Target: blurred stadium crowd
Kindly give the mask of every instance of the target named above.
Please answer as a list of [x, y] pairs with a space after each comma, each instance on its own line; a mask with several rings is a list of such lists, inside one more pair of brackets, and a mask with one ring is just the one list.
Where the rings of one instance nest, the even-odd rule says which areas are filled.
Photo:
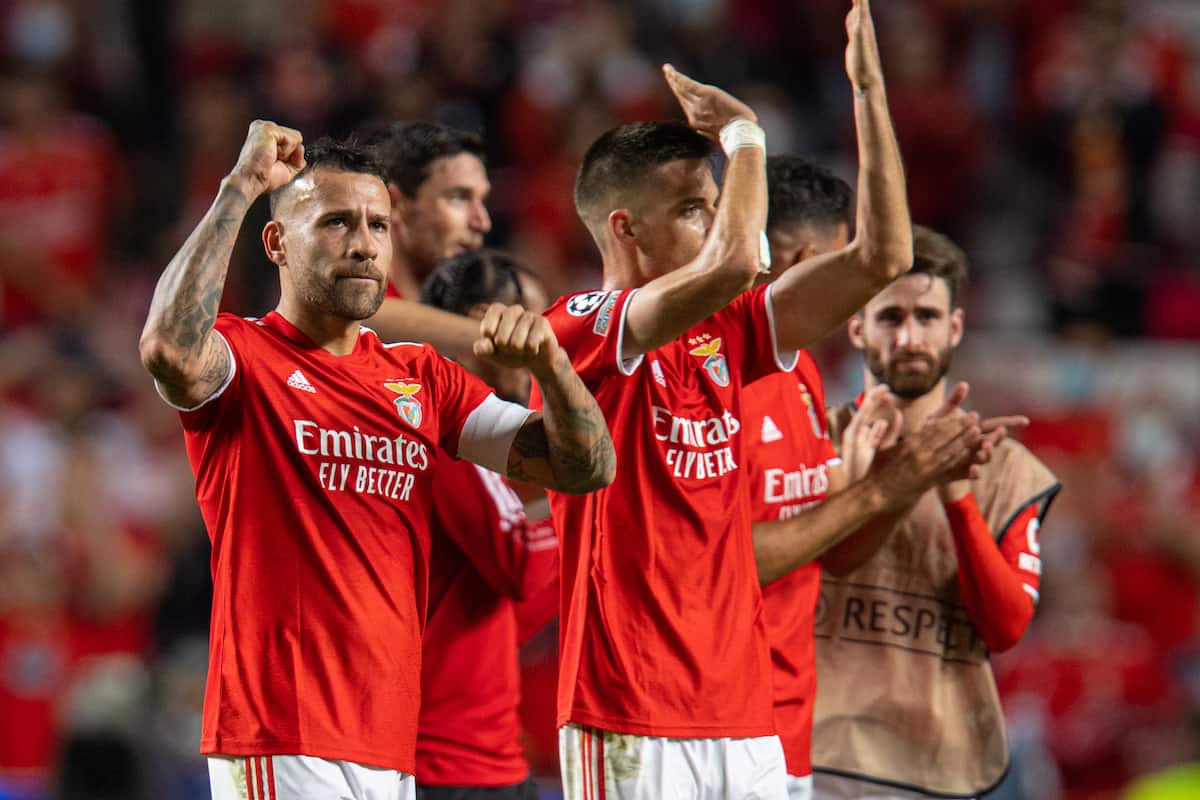
[[[208, 549], [174, 412], [157, 400], [134, 347], [156, 276], [214, 194], [254, 117], [272, 119], [315, 136], [364, 131], [396, 119], [432, 119], [486, 133], [493, 190], [491, 244], [511, 249], [558, 293], [596, 284], [599, 262], [569, 199], [578, 158], [597, 133], [620, 122], [675, 114], [656, 65], [667, 60], [744, 98], [759, 112], [771, 152], [808, 153], [853, 178], [853, 130], [843, 66], [845, 0], [175, 0], [0, 0], [0, 698], [0, 797], [207, 797], [207, 771], [197, 752], [209, 612]], [[1038, 618], [1022, 644], [996, 661], [1018, 765], [1004, 796], [1043, 800], [1117, 797], [1134, 776], [1200, 758], [1200, 6], [1186, 0], [876, 0], [892, 112], [907, 166], [913, 217], [964, 242], [975, 269], [968, 305], [972, 334], [951, 374], [970, 381], [980, 410], [1032, 416], [1025, 440], [1061, 477], [1064, 487], [1042, 536], [1047, 571]], [[527, 649], [530, 746], [535, 763], [553, 775], [553, 633], [545, 632]], [[257, 242], [265, 207], [245, 228], [225, 295], [225, 309], [253, 316], [272, 308], [274, 278]], [[858, 357], [835, 336], [822, 349], [832, 401], [846, 400], [860, 385]]]

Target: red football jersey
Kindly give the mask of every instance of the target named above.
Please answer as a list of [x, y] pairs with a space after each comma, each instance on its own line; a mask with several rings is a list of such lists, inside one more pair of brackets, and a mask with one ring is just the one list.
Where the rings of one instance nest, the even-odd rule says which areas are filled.
[[418, 729], [416, 775], [421, 784], [491, 787], [512, 785], [524, 781], [530, 773], [521, 742], [517, 604], [553, 582], [558, 570], [557, 541], [550, 521], [527, 522], [522, 502], [498, 474], [446, 456], [436, 466], [428, 615], [424, 638], [420, 719]]
[[[829, 468], [839, 460], [827, 433], [823, 383], [815, 363], [807, 352], [801, 351], [794, 374], [776, 374], [757, 381], [746, 392], [746, 459], [755, 522], [791, 518], [825, 499], [829, 485]], [[776, 726], [784, 748], [788, 773], [800, 777], [811, 773], [811, 736], [816, 683], [814, 644], [814, 619], [821, 582], [820, 562], [810, 562], [762, 589], [772, 658]]]
[[625, 311], [636, 290], [584, 293], [561, 299], [545, 313], [560, 341], [605, 414], [617, 451], [617, 474], [612, 486], [582, 497], [551, 493], [551, 503], [563, 553], [559, 720], [614, 731], [662, 737], [747, 737], [773, 734], [769, 652], [753, 551], [747, 473], [742, 467], [743, 384], [785, 368], [776, 354], [768, 289], [746, 293], [675, 341], [626, 364], [620, 357]]
[[425, 344], [384, 345], [372, 331], [363, 328], [353, 353], [339, 358], [320, 348], [276, 312], [259, 321], [220, 314], [215, 327], [229, 345], [236, 365], [225, 387], [197, 409], [181, 412], [198, 501], [211, 537], [214, 589], [209, 666], [201, 744], [203, 753], [233, 755], [302, 754], [412, 772], [420, 694], [420, 650], [427, 591], [433, 470], [439, 448], [456, 454], [464, 425], [473, 426], [488, 406], [489, 388]]

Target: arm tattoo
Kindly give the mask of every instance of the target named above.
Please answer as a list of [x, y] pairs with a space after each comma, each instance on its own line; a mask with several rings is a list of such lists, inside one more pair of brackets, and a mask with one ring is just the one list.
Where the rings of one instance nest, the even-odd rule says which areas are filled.
[[564, 357], [556, 367], [551, 379], [538, 381], [544, 397], [545, 413], [531, 417], [517, 434], [509, 456], [508, 473], [513, 479], [536, 483], [568, 494], [585, 494], [608, 485], [615, 474], [616, 460], [613, 446], [605, 420], [594, 398]]
[[205, 399], [218, 389], [229, 373], [230, 363], [226, 347], [212, 335], [230, 259], [239, 230], [250, 203], [246, 196], [229, 186], [223, 186], [215, 202], [164, 271], [158, 282], [142, 336], [143, 362], [172, 402], [189, 407]]

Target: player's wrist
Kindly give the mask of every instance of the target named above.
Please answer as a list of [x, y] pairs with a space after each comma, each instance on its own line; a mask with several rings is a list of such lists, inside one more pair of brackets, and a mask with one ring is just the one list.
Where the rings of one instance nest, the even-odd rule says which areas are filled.
[[742, 115], [732, 119], [723, 125], [720, 130], [718, 138], [726, 155], [730, 157], [739, 149], [746, 147], [754, 147], [759, 149], [765, 154], [766, 150], [765, 137], [765, 132], [757, 123], [755, 119], [750, 119]]
[[251, 176], [235, 169], [223, 179], [221, 185], [221, 190], [235, 192], [239, 194], [249, 202], [256, 200], [262, 193], [261, 183], [257, 181]]
[[953, 481], [938, 486], [938, 491], [939, 499], [944, 506], [951, 506], [963, 502], [971, 493], [970, 481]]
[[570, 362], [565, 352], [557, 344], [553, 344], [547, 353], [530, 366], [530, 370], [534, 377], [542, 384], [552, 381], [565, 369], [570, 369]]

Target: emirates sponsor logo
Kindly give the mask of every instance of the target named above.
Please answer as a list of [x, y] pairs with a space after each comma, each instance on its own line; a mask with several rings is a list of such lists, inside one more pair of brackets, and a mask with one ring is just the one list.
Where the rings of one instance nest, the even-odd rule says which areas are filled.
[[764, 473], [764, 502], [769, 504], [792, 503], [809, 503], [822, 499], [829, 489], [828, 467], [824, 464], [812, 468], [803, 466], [793, 471], [776, 468], [767, 469]]
[[293, 420], [295, 441], [298, 450], [302, 455], [323, 457], [317, 467], [318, 480], [327, 492], [352, 492], [379, 496], [394, 500], [407, 501], [415, 484], [415, 472], [426, 472], [431, 464], [428, 449], [423, 442], [400, 435], [393, 437], [371, 435], [354, 426], [350, 431], [324, 428], [313, 420]]
[[670, 410], [659, 406], [652, 406], [654, 433], [657, 440], [676, 446], [666, 447], [664, 460], [676, 478], [701, 479], [719, 478], [739, 468], [733, 456], [732, 439], [741, 429], [740, 422], [727, 410], [722, 416], [699, 419], [691, 419], [674, 415]]

